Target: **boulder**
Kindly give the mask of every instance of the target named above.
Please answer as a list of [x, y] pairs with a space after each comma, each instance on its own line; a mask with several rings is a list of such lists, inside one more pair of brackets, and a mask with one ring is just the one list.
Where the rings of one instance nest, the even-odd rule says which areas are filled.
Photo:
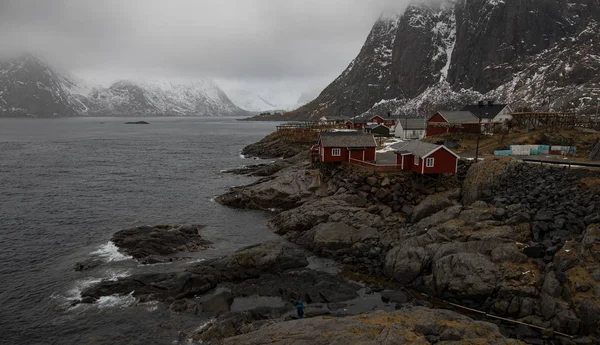
[[336, 249], [343, 247], [351, 246], [356, 242], [360, 242], [369, 239], [377, 237], [377, 232], [375, 229], [368, 227], [356, 228], [340, 222], [334, 222], [332, 223], [323, 223], [318, 225], [308, 232], [304, 239], [309, 239], [314, 246]]
[[198, 310], [198, 305], [195, 301], [188, 299], [177, 299], [179, 300], [175, 300], [170, 304], [169, 309], [175, 312], [189, 312], [193, 314], [197, 314]]
[[448, 207], [454, 205], [448, 198], [445, 194], [434, 194], [428, 196], [420, 203], [414, 208], [412, 215], [412, 222], [416, 222]]
[[479, 253], [458, 253], [445, 256], [434, 262], [433, 267], [433, 274], [436, 284], [438, 295], [444, 296], [465, 297], [489, 296], [494, 290], [498, 280], [499, 271], [497, 266], [489, 260], [487, 256]]
[[579, 309], [578, 316], [581, 321], [580, 328], [581, 326], [581, 333], [586, 335], [591, 334], [597, 334], [600, 326], [600, 306], [589, 299], [584, 299], [581, 303]]
[[388, 277], [393, 278], [401, 284], [411, 284], [421, 273], [425, 264], [431, 259], [431, 255], [427, 253], [423, 247], [415, 247], [409, 244], [405, 244], [391, 249], [386, 256], [384, 264], [384, 271]]
[[516, 160], [508, 158], [493, 158], [473, 164], [468, 170], [467, 175], [463, 183], [462, 194], [462, 200], [464, 205], [470, 205], [481, 198], [486, 190], [489, 190], [500, 182], [503, 175], [519, 163]]
[[420, 220], [416, 225], [417, 228], [422, 229], [426, 229], [434, 226], [451, 220], [456, 219], [462, 210], [462, 206], [456, 205], [457, 206], [452, 206]]

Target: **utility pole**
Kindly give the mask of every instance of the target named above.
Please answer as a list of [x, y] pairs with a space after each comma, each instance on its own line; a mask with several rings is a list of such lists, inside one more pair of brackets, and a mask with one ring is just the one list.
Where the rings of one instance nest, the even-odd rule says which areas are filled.
[[477, 135], [476, 148], [475, 163], [479, 162], [478, 161], [479, 153], [479, 146], [481, 130], [481, 123], [482, 119], [483, 118], [479, 117], [478, 126], [478, 131]]

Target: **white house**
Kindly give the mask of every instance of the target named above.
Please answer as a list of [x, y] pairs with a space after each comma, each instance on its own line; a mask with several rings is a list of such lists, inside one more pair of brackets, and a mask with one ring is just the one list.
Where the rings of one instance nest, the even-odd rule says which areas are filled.
[[513, 118], [512, 114], [512, 110], [509, 105], [503, 104], [495, 104], [491, 101], [486, 102], [481, 101], [476, 105], [468, 105], [464, 107], [460, 111], [468, 111], [472, 113], [475, 117], [480, 118], [482, 123], [503, 123]]
[[425, 118], [412, 118], [402, 117], [398, 119], [398, 120], [394, 129], [394, 136], [404, 140], [411, 139], [420, 139], [424, 138], [426, 134], [427, 124]]

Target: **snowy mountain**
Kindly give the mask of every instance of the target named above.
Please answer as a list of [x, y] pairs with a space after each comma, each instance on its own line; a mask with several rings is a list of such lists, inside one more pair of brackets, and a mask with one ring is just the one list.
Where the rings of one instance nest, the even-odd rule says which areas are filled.
[[128, 81], [119, 81], [106, 88], [93, 88], [87, 96], [84, 102], [89, 108], [89, 115], [132, 116], [225, 116], [246, 115], [247, 113], [233, 104], [221, 89], [211, 81], [199, 81], [175, 84], [168, 81], [136, 82]]
[[0, 62], [0, 117], [16, 116], [52, 117], [63, 116], [75, 116], [86, 111], [85, 105], [69, 91], [69, 87], [61, 77], [36, 57], [32, 55], [24, 55], [20, 57]]
[[[290, 111], [298, 108], [308, 102], [301, 102], [303, 94], [295, 91], [287, 91], [288, 88], [284, 86], [278, 87], [267, 87], [255, 86], [252, 90], [235, 88], [228, 92], [233, 103], [243, 109], [256, 112], [269, 111]], [[276, 82], [274, 85], [277, 86]]]
[[56, 117], [61, 116], [244, 116], [250, 114], [232, 103], [224, 92], [212, 81], [200, 81], [180, 83], [174, 83], [166, 81], [144, 82], [118, 81], [107, 88], [101, 87], [90, 87], [77, 78], [66, 73], [58, 73], [37, 57], [30, 55], [26, 55], [0, 63], [0, 116]]
[[381, 18], [376, 22], [359, 54], [342, 74], [335, 80], [313, 101], [296, 111], [286, 114], [288, 118], [299, 119], [327, 117], [349, 117], [390, 111], [395, 114], [426, 115], [439, 108], [454, 109], [481, 99], [490, 99], [511, 104], [515, 108], [526, 106], [539, 109], [568, 109], [584, 111], [596, 106], [600, 91], [600, 0], [446, 0], [431, 4], [413, 4], [400, 16], [393, 18]]

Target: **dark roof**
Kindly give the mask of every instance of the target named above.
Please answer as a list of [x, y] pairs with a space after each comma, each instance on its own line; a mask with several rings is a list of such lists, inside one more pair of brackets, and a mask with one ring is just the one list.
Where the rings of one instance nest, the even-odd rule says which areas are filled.
[[409, 152], [416, 155], [421, 157], [434, 150], [438, 148], [441, 145], [437, 145], [425, 142], [418, 140], [412, 141], [404, 142], [392, 145], [392, 149], [393, 148], [400, 153], [405, 153]]
[[477, 117], [488, 119], [492, 119], [498, 115], [507, 105], [505, 104], [495, 104], [491, 105], [485, 104], [481, 106], [477, 105], [467, 105], [460, 110], [464, 111], [468, 111], [472, 113]]
[[357, 132], [322, 132], [320, 135], [323, 148], [324, 147], [348, 147], [346, 148], [355, 147], [375, 147], [377, 146], [374, 138], [372, 134], [368, 134]]
[[449, 111], [443, 110], [438, 112], [450, 123], [478, 123], [479, 119], [475, 115], [469, 111]]
[[422, 130], [426, 129], [427, 125], [426, 120], [425, 118], [398, 118], [397, 123], [401, 126], [403, 130]]
[[364, 127], [367, 129], [372, 129], [380, 126], [385, 128], [389, 128], [388, 129], [390, 128], [382, 124], [378, 124], [374, 123], [376, 124], [369, 124]]
[[[392, 146], [396, 151], [397, 154], [401, 154], [410, 153], [420, 157], [422, 157], [443, 146], [444, 145], [437, 145], [425, 142], [418, 140], [413, 141], [405, 142], [394, 144]], [[447, 149], [455, 155], [452, 151]]]

